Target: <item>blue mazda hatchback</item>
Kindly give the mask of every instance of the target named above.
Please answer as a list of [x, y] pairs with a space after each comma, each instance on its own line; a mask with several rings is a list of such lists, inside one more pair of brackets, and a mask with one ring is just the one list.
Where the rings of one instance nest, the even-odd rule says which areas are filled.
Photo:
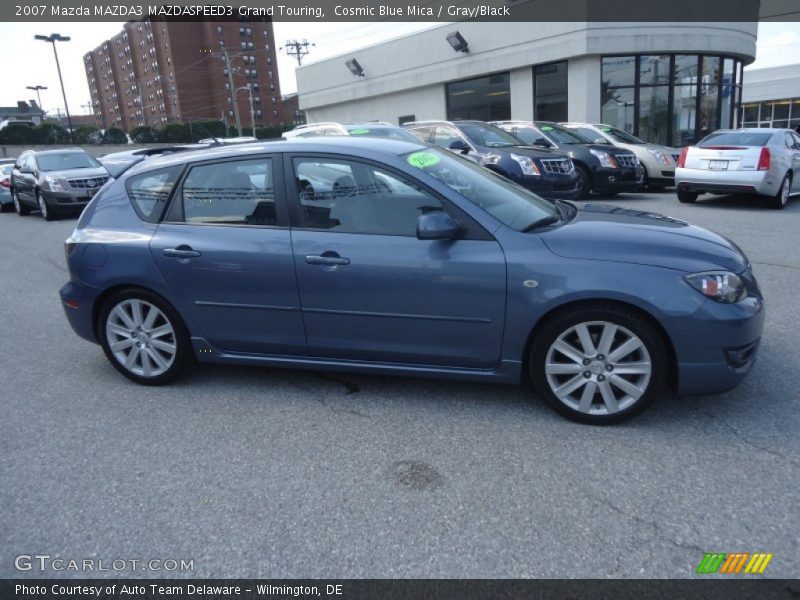
[[137, 383], [156, 385], [171, 381], [192, 361], [459, 379], [480, 382], [521, 383], [530, 380], [540, 396], [561, 414], [581, 422], [605, 424], [628, 420], [665, 393], [704, 394], [720, 392], [735, 386], [753, 366], [763, 326], [763, 300], [747, 259], [736, 245], [720, 235], [659, 214], [591, 204], [579, 208], [567, 201], [546, 201], [518, 185], [448, 151], [402, 141], [341, 137], [258, 143], [168, 155], [141, 163], [104, 187], [85, 210], [65, 247], [71, 279], [60, 292], [67, 318], [78, 335], [101, 345], [112, 366]]

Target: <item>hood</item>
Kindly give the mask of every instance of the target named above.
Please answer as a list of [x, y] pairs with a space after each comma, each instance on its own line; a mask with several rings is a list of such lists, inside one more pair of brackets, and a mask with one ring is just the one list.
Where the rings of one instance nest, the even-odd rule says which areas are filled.
[[41, 172], [44, 175], [61, 179], [78, 179], [108, 177], [109, 175], [108, 171], [103, 167], [99, 167], [95, 168], [88, 168], [74, 169], [51, 171]]
[[490, 148], [490, 150], [499, 150], [511, 152], [533, 158], [563, 158], [568, 157], [566, 153], [560, 150], [546, 148], [538, 146], [504, 146], [506, 147], [494, 148]]
[[541, 239], [554, 254], [567, 258], [601, 260], [649, 265], [677, 270], [689, 273], [712, 270], [725, 270], [740, 273], [749, 266], [747, 259], [738, 247], [723, 236], [685, 222], [656, 213], [626, 209], [610, 205], [588, 204], [579, 208], [575, 218], [566, 225], [542, 234]]

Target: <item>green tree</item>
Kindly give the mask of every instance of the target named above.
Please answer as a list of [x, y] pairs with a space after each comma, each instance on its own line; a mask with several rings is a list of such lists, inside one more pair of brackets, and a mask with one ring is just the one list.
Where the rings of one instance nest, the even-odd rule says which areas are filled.
[[99, 131], [97, 127], [84, 125], [75, 128], [73, 132], [73, 136], [75, 144], [87, 144], [98, 143], [100, 139]]
[[157, 134], [157, 141], [163, 143], [190, 143], [192, 140], [188, 125], [181, 123], [171, 123], [160, 129]]
[[70, 144], [70, 138], [68, 130], [64, 127], [58, 124], [50, 122], [45, 122], [33, 128], [33, 138], [31, 141], [38, 144]]
[[129, 135], [131, 139], [134, 143], [153, 143], [157, 142], [157, 132], [153, 127], [147, 126], [139, 126], [130, 130]]
[[127, 136], [123, 130], [115, 127], [112, 127], [106, 130], [104, 138], [106, 143], [115, 144], [123, 144], [127, 143]]
[[14, 145], [23, 145], [36, 143], [36, 139], [37, 135], [36, 128], [29, 125], [12, 124], [7, 125], [3, 130], [0, 130], [0, 143]]

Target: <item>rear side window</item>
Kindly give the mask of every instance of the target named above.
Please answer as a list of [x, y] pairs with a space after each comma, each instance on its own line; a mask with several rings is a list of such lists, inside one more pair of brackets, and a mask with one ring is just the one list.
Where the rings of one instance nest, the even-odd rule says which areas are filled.
[[145, 173], [129, 178], [126, 183], [126, 189], [136, 212], [141, 219], [150, 223], [157, 223], [160, 219], [172, 190], [181, 170], [180, 166], [176, 166]]
[[183, 182], [180, 195], [184, 222], [194, 224], [269, 226], [278, 226], [277, 219], [272, 160], [268, 157], [249, 160], [231, 161], [221, 163], [201, 165], [192, 168]]
[[765, 146], [769, 141], [773, 134], [772, 133], [750, 132], [721, 132], [719, 133], [712, 133], [702, 140], [698, 145], [699, 147], [720, 146]]

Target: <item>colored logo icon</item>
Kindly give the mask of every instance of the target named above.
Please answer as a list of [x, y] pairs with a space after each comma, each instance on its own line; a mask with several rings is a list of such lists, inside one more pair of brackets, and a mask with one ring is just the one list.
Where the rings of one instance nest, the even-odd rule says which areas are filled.
[[764, 572], [773, 556], [773, 553], [706, 553], [695, 571], [699, 574], [737, 574], [741, 573], [750, 574], [760, 574]]

